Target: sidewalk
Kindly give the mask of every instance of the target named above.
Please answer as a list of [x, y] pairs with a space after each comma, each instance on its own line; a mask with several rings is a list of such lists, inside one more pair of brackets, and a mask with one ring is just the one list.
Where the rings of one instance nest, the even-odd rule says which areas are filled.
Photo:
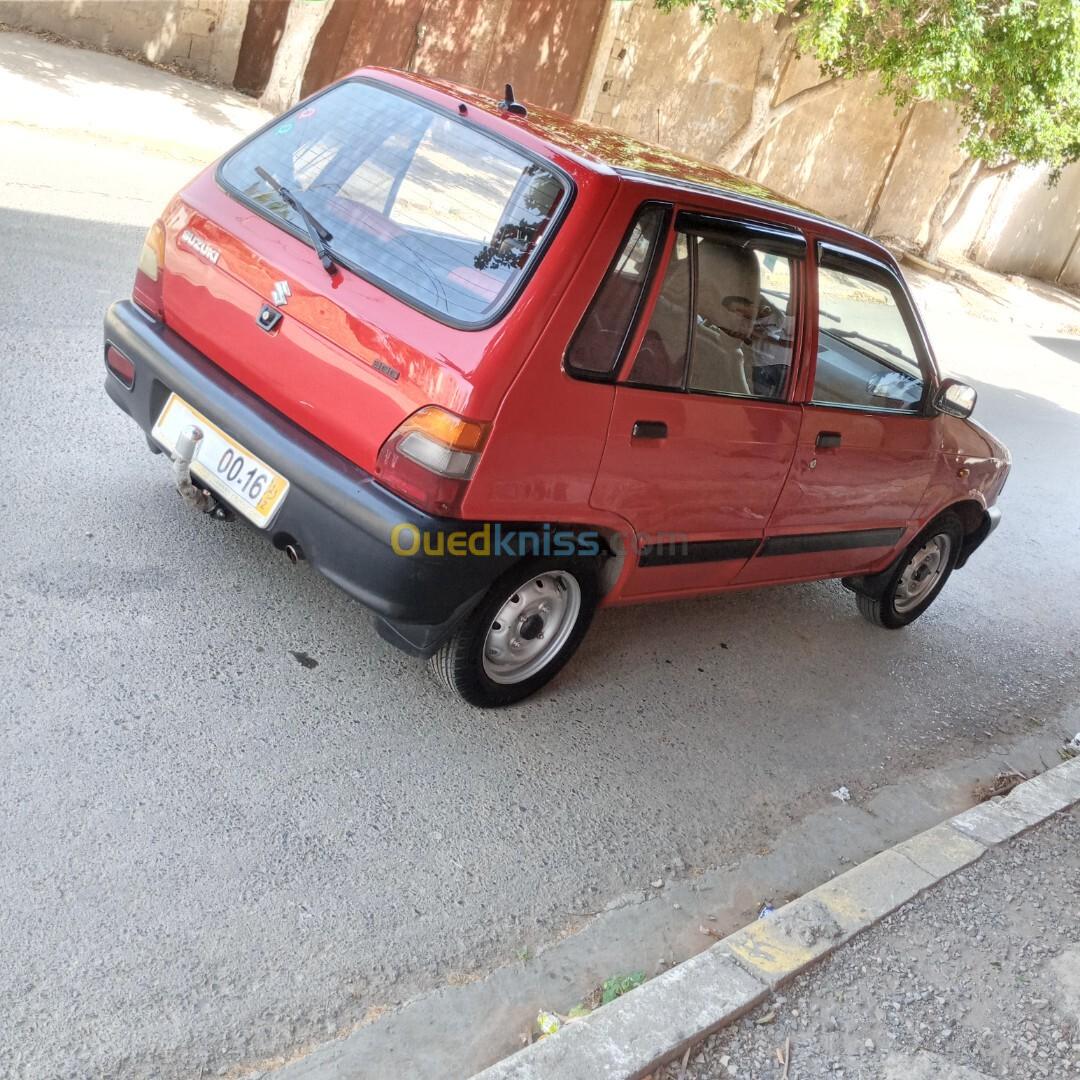
[[57, 44], [25, 32], [1, 32], [0, 37], [0, 123], [47, 130], [54, 135], [121, 142], [146, 151], [202, 163], [211, 160], [271, 116], [251, 98], [111, 54]]
[[0, 32], [0, 137], [4, 145], [5, 169], [0, 185], [0, 204], [9, 208], [125, 224], [148, 226], [167, 199], [195, 173], [271, 117], [251, 99], [109, 54], [55, 44], [22, 32]]
[[[789, 1080], [844, 1077], [848, 1080], [981, 1080], [985, 1077], [1060, 1077], [1080, 1074], [1080, 808], [1074, 808], [987, 853], [984, 858], [904, 907], [733, 1025], [691, 1050], [684, 1080], [774, 1079], [785, 1075], [776, 1053], [790, 1039]], [[681, 1077], [680, 1063], [655, 1073], [656, 1080]]]
[[1080, 1070], [1080, 949], [1076, 943], [1075, 910], [1080, 893], [1080, 758], [1062, 753], [1067, 760], [878, 854], [722, 938], [715, 945], [584, 1016], [565, 1019], [555, 1033], [479, 1073], [476, 1080], [688, 1080], [790, 1080], [797, 1051], [801, 1078], [852, 1076], [867, 1080], [991, 1080], [993, 1076], [1056, 1077]]

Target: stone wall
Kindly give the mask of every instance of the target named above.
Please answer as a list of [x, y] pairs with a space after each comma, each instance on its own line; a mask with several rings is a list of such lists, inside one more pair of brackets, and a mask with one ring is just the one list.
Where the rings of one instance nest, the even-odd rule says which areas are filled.
[[173, 62], [197, 75], [232, 84], [248, 9], [248, 0], [0, 0], [0, 22], [22, 29], [46, 30], [97, 48], [138, 53], [153, 62]]
[[[932, 208], [962, 158], [957, 146], [961, 132], [953, 109], [925, 103], [898, 113], [873, 79], [857, 79], [797, 109], [771, 131], [754, 154], [746, 171], [757, 180], [855, 228], [911, 241], [924, 240]], [[610, 5], [605, 33], [610, 44], [596, 62], [601, 70], [581, 111], [582, 118], [707, 159], [714, 159], [747, 114], [757, 56], [770, 27], [722, 15], [710, 29], [689, 9], [665, 15], [648, 0], [616, 0]], [[993, 270], [1028, 274], [1065, 283], [1080, 283], [1080, 164], [1067, 169], [1056, 188], [1047, 189], [1045, 170], [1019, 170], [1012, 176], [984, 181], [963, 219], [947, 238], [944, 252], [969, 255]], [[816, 62], [806, 57], [793, 61], [783, 75], [778, 101], [819, 80]]]

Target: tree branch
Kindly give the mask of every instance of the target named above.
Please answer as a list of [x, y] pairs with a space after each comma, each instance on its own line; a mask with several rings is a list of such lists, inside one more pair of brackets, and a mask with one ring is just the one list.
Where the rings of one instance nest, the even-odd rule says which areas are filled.
[[980, 176], [985, 177], [989, 177], [999, 175], [1015, 169], [1019, 163], [1016, 159], [1010, 159], [1005, 162], [994, 166], [990, 166], [983, 164], [980, 168]]
[[823, 82], [812, 85], [791, 95], [775, 106], [770, 117], [770, 127], [780, 121], [796, 109], [817, 98], [827, 94], [838, 88], [843, 81], [842, 76], [833, 76]]
[[987, 165], [985, 161], [980, 161], [968, 180], [965, 188], [960, 195], [948, 216], [941, 226], [942, 234], [948, 234], [962, 219], [980, 183], [986, 178], [1007, 173], [1017, 166], [1018, 162], [1014, 159], [1010, 159], [1005, 162], [994, 166]]

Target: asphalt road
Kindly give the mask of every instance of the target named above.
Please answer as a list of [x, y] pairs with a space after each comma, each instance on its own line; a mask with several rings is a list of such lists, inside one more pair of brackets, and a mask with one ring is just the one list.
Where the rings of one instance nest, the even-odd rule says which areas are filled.
[[[166, 464], [104, 395], [100, 324], [106, 303], [128, 293], [143, 228], [112, 222], [72, 184], [61, 214], [0, 207], [0, 324], [3, 328], [0, 688], [0, 1076], [190, 1076], [295, 1050], [413, 992], [501, 961], [560, 932], [563, 912], [594, 908], [674, 866], [713, 866], [753, 847], [843, 783], [857, 791], [1062, 715], [1080, 688], [1078, 650], [1080, 385], [1075, 360], [1019, 333], [940, 311], [941, 336], [955, 346], [954, 365], [979, 380], [979, 418], [1013, 448], [1002, 527], [915, 628], [892, 634], [868, 626], [838, 584], [816, 584], [601, 614], [577, 658], [542, 696], [504, 713], [474, 712], [441, 693], [422, 667], [381, 642], [361, 609], [305, 567], [293, 568], [254, 531], [193, 516], [172, 489]], [[53, 171], [38, 181], [55, 187], [69, 180]], [[121, 178], [108, 197], [124, 201]]]

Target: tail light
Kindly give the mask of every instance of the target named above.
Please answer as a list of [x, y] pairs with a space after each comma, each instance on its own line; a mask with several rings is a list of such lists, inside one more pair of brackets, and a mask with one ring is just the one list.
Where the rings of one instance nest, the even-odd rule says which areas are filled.
[[437, 406], [426, 406], [406, 419], [383, 444], [377, 459], [376, 472], [381, 482], [412, 504], [431, 513], [454, 515], [459, 512], [462, 500], [488, 434], [489, 424], [467, 420]]
[[162, 291], [162, 272], [165, 260], [165, 232], [163, 224], [160, 219], [155, 221], [148, 231], [139, 257], [132, 297], [134, 302], [158, 320], [165, 318]]

